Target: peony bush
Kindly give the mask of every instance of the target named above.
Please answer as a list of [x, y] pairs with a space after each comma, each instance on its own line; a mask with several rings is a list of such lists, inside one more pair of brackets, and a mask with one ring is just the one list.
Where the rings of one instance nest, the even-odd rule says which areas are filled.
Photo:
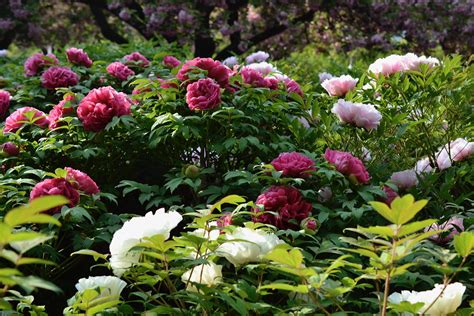
[[[190, 58], [186, 51], [172, 46], [155, 47], [147, 43], [140, 45], [69, 48], [46, 55], [40, 53], [0, 61], [5, 72], [0, 93], [0, 109], [2, 113], [0, 203], [0, 276], [0, 309], [10, 313], [114, 315], [118, 314], [309, 315], [322, 314], [443, 315], [472, 312], [471, 257], [474, 246], [473, 217], [473, 69], [470, 61], [456, 55], [440, 58], [395, 54], [378, 58], [367, 56], [354, 67], [331, 67], [303, 72], [293, 59], [276, 62], [264, 51], [220, 61], [212, 58]], [[66, 199], [36, 207], [38, 202], [59, 197]], [[50, 281], [38, 287], [39, 278]]]

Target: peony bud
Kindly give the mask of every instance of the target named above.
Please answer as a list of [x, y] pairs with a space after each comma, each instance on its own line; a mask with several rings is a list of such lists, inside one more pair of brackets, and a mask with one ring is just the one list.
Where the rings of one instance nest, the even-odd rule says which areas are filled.
[[13, 143], [11, 142], [7, 142], [2, 145], [2, 149], [4, 154], [8, 157], [15, 156], [17, 156], [20, 152], [19, 148]]
[[315, 235], [319, 228], [318, 222], [313, 217], [309, 217], [304, 220], [303, 220], [301, 224], [301, 228], [304, 229], [304, 230], [306, 234]]
[[194, 179], [198, 178], [200, 173], [200, 169], [197, 166], [193, 165], [189, 165], [185, 170], [184, 175], [189, 178]]

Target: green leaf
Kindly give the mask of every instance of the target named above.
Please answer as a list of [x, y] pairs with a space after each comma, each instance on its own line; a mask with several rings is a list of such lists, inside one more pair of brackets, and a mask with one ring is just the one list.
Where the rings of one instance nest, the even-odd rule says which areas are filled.
[[358, 227], [359, 230], [372, 234], [379, 235], [387, 237], [393, 237], [395, 232], [394, 231], [392, 227], [388, 226], [372, 226], [370, 227]]
[[374, 201], [368, 203], [379, 213], [379, 214], [392, 223], [396, 224], [396, 220], [393, 216], [392, 211], [385, 203]]
[[259, 291], [266, 289], [277, 290], [283, 290], [293, 292], [304, 293], [308, 293], [308, 286], [306, 285], [298, 285], [296, 286], [284, 283], [270, 283], [272, 284], [265, 285], [258, 288], [258, 292]]
[[437, 221], [434, 219], [426, 219], [428, 220], [419, 221], [408, 224], [401, 227], [399, 231], [399, 236], [401, 236], [408, 235], [417, 231], [425, 228], [435, 223]]
[[470, 255], [474, 246], [474, 233], [470, 232], [462, 232], [461, 234], [457, 235], [454, 236], [454, 246], [457, 253], [462, 257], [466, 257]]
[[69, 201], [65, 197], [61, 196], [44, 196], [35, 199], [28, 204], [11, 210], [7, 214], [4, 219], [4, 222], [11, 227], [23, 224], [30, 224], [34, 223], [43, 224], [47, 223], [56, 225], [61, 227], [61, 223], [58, 220], [51, 216], [40, 213], [48, 210], [55, 207], [67, 204]]
[[96, 261], [100, 258], [101, 259], [106, 260], [108, 256], [107, 254], [102, 254], [97, 252], [93, 250], [87, 249], [84, 249], [71, 253], [71, 257], [73, 255], [86, 255], [93, 256], [94, 261]]
[[51, 261], [43, 259], [37, 258], [21, 258], [17, 261], [17, 265], [33, 264], [52, 265], [57, 265], [57, 264]]
[[245, 199], [242, 197], [238, 195], [230, 195], [223, 198], [216, 203], [211, 207], [211, 212], [216, 209], [217, 209], [220, 211], [221, 211], [222, 205], [225, 204], [230, 204], [237, 205], [245, 202]]
[[296, 268], [302, 268], [303, 256], [300, 250], [294, 248], [289, 251], [285, 249], [280, 248], [276, 248], [264, 256], [266, 259], [285, 265]]

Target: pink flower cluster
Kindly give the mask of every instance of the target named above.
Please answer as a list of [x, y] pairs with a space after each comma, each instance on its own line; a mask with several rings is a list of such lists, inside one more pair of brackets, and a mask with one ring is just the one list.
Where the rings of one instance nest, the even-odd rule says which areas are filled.
[[231, 69], [222, 64], [221, 62], [213, 60], [212, 58], [202, 58], [198, 57], [186, 62], [179, 71], [175, 77], [181, 81], [185, 81], [189, 79], [189, 73], [196, 72], [196, 67], [207, 72], [207, 77], [212, 79], [219, 84], [220, 88], [226, 88], [229, 84], [229, 78], [231, 73]]
[[248, 84], [254, 87], [277, 89], [278, 87], [278, 80], [274, 78], [264, 78], [262, 74], [256, 70], [253, 69], [248, 67], [245, 67], [241, 69], [240, 73], [245, 84]]
[[443, 244], [447, 243], [453, 239], [454, 235], [458, 234], [464, 231], [463, 219], [461, 218], [454, 217], [441, 224], [434, 224], [424, 230], [427, 231], [443, 230], [443, 232], [430, 236], [429, 239], [436, 243]]
[[125, 81], [126, 80], [131, 76], [135, 75], [135, 72], [128, 67], [124, 64], [120, 62], [114, 62], [110, 64], [109, 64], [106, 69], [109, 74], [114, 77], [121, 81]]
[[181, 63], [176, 57], [169, 55], [168, 55], [163, 58], [163, 65], [169, 68], [174, 68], [180, 65]]
[[123, 57], [128, 62], [126, 63], [132, 66], [135, 65], [141, 67], [147, 67], [150, 65], [150, 61], [144, 56], [140, 53], [138, 52], [134, 52], [130, 54]]
[[209, 110], [218, 107], [221, 102], [220, 87], [213, 79], [209, 78], [204, 78], [206, 79], [201, 79], [187, 86], [186, 101], [188, 105], [191, 110]]
[[83, 66], [88, 68], [91, 67], [93, 63], [86, 52], [85, 53], [83, 49], [79, 49], [77, 48], [73, 47], [66, 50], [67, 59], [73, 64]]
[[82, 122], [85, 130], [96, 132], [101, 131], [115, 116], [130, 115], [131, 100], [123, 93], [118, 92], [109, 86], [91, 90], [86, 97], [84, 97], [80, 102], [77, 111], [77, 115]]
[[59, 61], [54, 54], [49, 54], [45, 55], [41, 53], [35, 53], [26, 60], [24, 64], [24, 72], [27, 77], [35, 76], [43, 69], [47, 67], [59, 64]]
[[431, 67], [439, 65], [439, 61], [437, 58], [421, 56], [420, 57], [412, 53], [409, 53], [403, 56], [399, 55], [391, 55], [384, 58], [377, 59], [375, 62], [370, 65], [368, 70], [378, 76], [381, 74], [384, 76], [389, 76], [398, 72], [402, 72], [412, 70], [419, 70], [421, 64], [426, 64]]
[[0, 90], [0, 118], [3, 118], [6, 113], [7, 113], [8, 109], [9, 109], [11, 96], [9, 92], [2, 90]]
[[323, 88], [327, 91], [330, 96], [338, 96], [340, 97], [346, 95], [350, 91], [354, 89], [359, 79], [355, 79], [349, 75], [344, 75], [339, 77], [333, 77], [329, 79], [324, 80], [321, 84]]
[[[81, 171], [66, 167], [65, 170], [67, 171], [66, 178], [59, 178], [47, 179], [35, 185], [30, 193], [30, 201], [42, 196], [55, 195], [61, 195], [65, 197], [69, 200], [69, 206], [72, 207], [76, 206], [80, 201], [80, 195], [79, 191], [89, 195], [96, 194], [100, 192], [97, 185], [88, 175]], [[60, 206], [47, 211], [52, 214], [60, 212], [61, 208]]]
[[444, 170], [451, 167], [453, 161], [460, 161], [464, 160], [468, 158], [474, 154], [474, 142], [469, 142], [463, 138], [459, 138], [442, 147], [436, 156], [436, 162], [440, 170]]
[[254, 221], [273, 225], [281, 229], [298, 228], [302, 221], [310, 216], [312, 208], [312, 204], [303, 199], [303, 197], [299, 190], [290, 186], [272, 186], [258, 197], [255, 204], [263, 205], [264, 210], [263, 214], [258, 208], [254, 209]]
[[324, 157], [327, 161], [335, 166], [336, 170], [352, 179], [357, 183], [361, 184], [365, 184], [369, 182], [370, 177], [362, 161], [354, 156], [348, 152], [344, 152], [335, 150], [332, 150], [328, 148], [325, 152]]
[[282, 176], [305, 178], [310, 176], [309, 171], [317, 170], [313, 160], [308, 157], [307, 156], [297, 152], [286, 152], [281, 154], [270, 163], [277, 171], [282, 171]]
[[33, 124], [38, 126], [42, 128], [46, 128], [49, 124], [49, 120], [45, 113], [32, 107], [23, 107], [16, 110], [6, 118], [4, 127], [3, 132], [6, 133], [10, 132], [14, 132], [21, 128], [24, 124]]
[[48, 89], [53, 89], [57, 88], [74, 86], [79, 83], [79, 78], [77, 74], [69, 68], [65, 67], [51, 67], [44, 72], [41, 77], [42, 86]]
[[376, 128], [380, 123], [382, 116], [380, 112], [376, 110], [375, 106], [371, 104], [355, 103], [339, 99], [337, 103], [335, 103], [331, 111], [333, 113], [337, 115], [340, 120], [345, 123], [352, 124], [358, 127], [362, 127], [368, 130]]

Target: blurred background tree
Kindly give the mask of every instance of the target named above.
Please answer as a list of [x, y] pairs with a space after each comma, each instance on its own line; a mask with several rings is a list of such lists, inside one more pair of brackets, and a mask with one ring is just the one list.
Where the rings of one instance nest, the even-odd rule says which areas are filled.
[[356, 47], [385, 50], [404, 45], [412, 51], [422, 51], [439, 46], [446, 52], [472, 53], [474, 45], [474, 2], [470, 0], [397, 0], [392, 1], [374, 0], [225, 0], [164, 0], [160, 1], [146, 0], [0, 0], [0, 49], [5, 49], [13, 42], [22, 45], [34, 44], [43, 48], [49, 45], [64, 45], [70, 43], [89, 42], [104, 38], [117, 43], [124, 43], [138, 39], [161, 39], [193, 47], [195, 55], [203, 57], [212, 56], [222, 59], [232, 55], [238, 55], [250, 50], [261, 48], [271, 52], [278, 58], [310, 43], [315, 44], [321, 49], [351, 50]]

